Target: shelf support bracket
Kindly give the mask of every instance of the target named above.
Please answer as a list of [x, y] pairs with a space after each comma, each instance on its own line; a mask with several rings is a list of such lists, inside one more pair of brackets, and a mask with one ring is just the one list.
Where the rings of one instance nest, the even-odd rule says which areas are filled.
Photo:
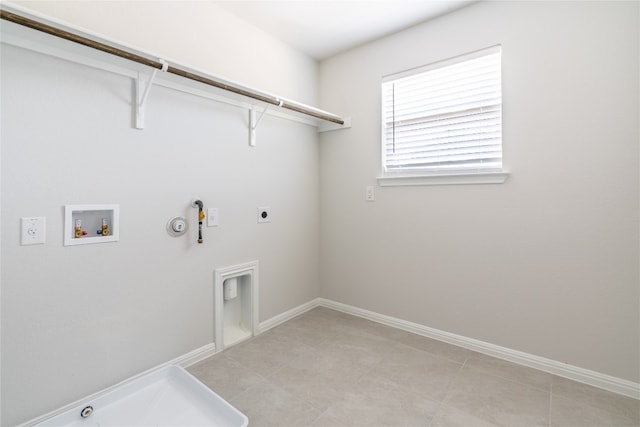
[[252, 148], [256, 146], [256, 129], [264, 115], [269, 108], [269, 104], [267, 104], [264, 109], [256, 119], [256, 114], [255, 107], [253, 104], [249, 110], [249, 144]]
[[[145, 106], [149, 93], [157, 74], [158, 69], [154, 69], [151, 75], [146, 83], [143, 82], [142, 73], [139, 71], [136, 79], [136, 107], [135, 111], [136, 121], [136, 129], [144, 129], [145, 121]], [[159, 60], [162, 64], [162, 68], [161, 71], [166, 72], [168, 68], [168, 63], [161, 59]]]
[[[271, 104], [267, 104], [264, 109], [256, 119], [256, 114], [255, 107], [253, 104], [249, 110], [249, 144], [252, 148], [256, 146], [256, 130], [265, 113], [266, 113], [269, 108]], [[279, 108], [283, 106], [284, 101], [277, 99]]]

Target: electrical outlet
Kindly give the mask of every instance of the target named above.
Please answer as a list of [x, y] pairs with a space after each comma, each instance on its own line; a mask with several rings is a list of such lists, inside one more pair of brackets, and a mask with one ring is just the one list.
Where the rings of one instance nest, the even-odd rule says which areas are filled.
[[270, 222], [271, 218], [271, 211], [269, 207], [259, 207], [257, 211], [257, 222], [260, 223], [266, 223]]
[[21, 220], [21, 245], [45, 244], [46, 239], [46, 217], [23, 217]]
[[207, 211], [207, 226], [210, 227], [218, 226], [219, 224], [218, 208], [208, 208]]

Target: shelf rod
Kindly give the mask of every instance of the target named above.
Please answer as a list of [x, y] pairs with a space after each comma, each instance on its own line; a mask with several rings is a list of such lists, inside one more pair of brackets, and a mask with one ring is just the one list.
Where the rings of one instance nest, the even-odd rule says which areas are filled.
[[[165, 63], [148, 58], [71, 32], [4, 10], [0, 8], [0, 18], [17, 24], [67, 40], [113, 55], [160, 70], [166, 67]], [[206, 76], [169, 65], [166, 72], [224, 90], [303, 114], [344, 126], [345, 121], [341, 118], [332, 114], [310, 108], [296, 103], [238, 86]]]

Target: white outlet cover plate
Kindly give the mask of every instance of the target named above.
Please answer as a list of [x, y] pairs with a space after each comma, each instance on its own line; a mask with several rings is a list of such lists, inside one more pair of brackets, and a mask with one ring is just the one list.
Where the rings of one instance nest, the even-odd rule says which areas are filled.
[[46, 240], [46, 217], [23, 217], [21, 220], [21, 245], [45, 244]]
[[375, 194], [374, 187], [372, 186], [367, 186], [365, 190], [365, 200], [368, 201], [375, 201]]
[[272, 213], [270, 207], [259, 207], [257, 210], [257, 222], [260, 223], [266, 223], [270, 222]]

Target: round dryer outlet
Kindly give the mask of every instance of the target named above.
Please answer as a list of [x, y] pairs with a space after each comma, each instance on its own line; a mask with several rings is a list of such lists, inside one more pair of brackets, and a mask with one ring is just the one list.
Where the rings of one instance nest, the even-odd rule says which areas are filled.
[[260, 207], [258, 208], [257, 217], [257, 222], [260, 223], [267, 223], [271, 221], [271, 211], [270, 207]]
[[188, 228], [188, 223], [184, 218], [180, 217], [173, 217], [168, 221], [167, 226], [167, 230], [168, 234], [174, 237], [177, 237], [185, 234]]

